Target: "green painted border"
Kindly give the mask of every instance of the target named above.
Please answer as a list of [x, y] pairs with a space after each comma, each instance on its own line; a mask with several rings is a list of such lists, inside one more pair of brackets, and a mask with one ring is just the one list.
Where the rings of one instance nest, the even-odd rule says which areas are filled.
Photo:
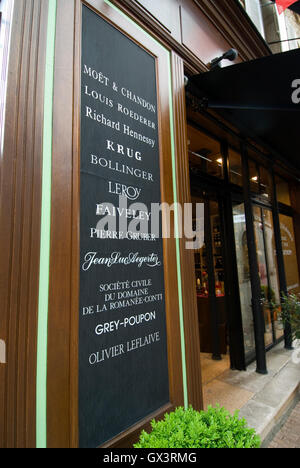
[[181, 342], [182, 362], [183, 380], [184, 402], [185, 407], [188, 408], [188, 393], [187, 384], [186, 361], [186, 353], [184, 327], [183, 301], [182, 296], [182, 277], [181, 272], [180, 249], [180, 245], [179, 240], [176, 235], [178, 232], [179, 227], [178, 223], [177, 194], [176, 171], [175, 146], [174, 129], [174, 116], [173, 107], [172, 84], [171, 61], [171, 52], [168, 50], [148, 33], [130, 18], [117, 7], [108, 0], [104, 0], [107, 4], [117, 11], [130, 22], [134, 25], [166, 52], [168, 53], [169, 57], [168, 71], [169, 79], [169, 96], [170, 118], [171, 142], [172, 162], [173, 191], [175, 207], [174, 213], [175, 225], [176, 249], [177, 272], [179, 303], [180, 326]]
[[179, 310], [180, 320], [181, 347], [182, 357], [183, 386], [184, 394], [184, 405], [187, 410], [188, 407], [188, 392], [187, 383], [186, 360], [186, 351], [184, 327], [183, 298], [181, 266], [180, 255], [180, 241], [178, 235], [179, 230], [178, 211], [178, 196], [177, 192], [176, 169], [175, 143], [174, 130], [174, 111], [173, 106], [172, 85], [171, 62], [171, 55], [170, 53], [169, 70], [169, 77], [170, 111], [171, 148], [172, 154], [172, 172], [173, 182], [174, 202], [175, 206], [174, 213], [175, 234], [176, 248], [177, 271], [178, 281]]
[[49, 0], [48, 15], [45, 78], [44, 101], [43, 142], [42, 183], [41, 229], [40, 252], [39, 295], [38, 310], [37, 362], [36, 393], [36, 444], [37, 448], [46, 448], [47, 444], [47, 346], [48, 312], [49, 282], [50, 240], [51, 218], [51, 182], [52, 160], [52, 133], [53, 111], [54, 69], [55, 44], [57, 0]]

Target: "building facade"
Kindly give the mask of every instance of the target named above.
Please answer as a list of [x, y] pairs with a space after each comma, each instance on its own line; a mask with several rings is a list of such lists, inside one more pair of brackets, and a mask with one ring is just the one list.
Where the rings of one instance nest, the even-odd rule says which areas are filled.
[[268, 43], [273, 53], [279, 53], [298, 48], [300, 43], [300, 29], [299, 14], [292, 10], [288, 9], [280, 13], [275, 3], [268, 0], [253, 0], [245, 1], [241, 0], [241, 3], [256, 27], [262, 36]]
[[[210, 72], [211, 62], [232, 48], [238, 50], [237, 64], [272, 55], [270, 47], [239, 1], [187, 0], [17, 0], [1, 0], [1, 167], [0, 232], [2, 253], [0, 291], [1, 310], [0, 325], [0, 447], [130, 447], [151, 420], [181, 405], [203, 408], [201, 365], [203, 354], [213, 361], [227, 358], [229, 367], [242, 371], [255, 359], [259, 373], [267, 373], [266, 351], [282, 340], [288, 348], [292, 342], [279, 317], [282, 292], [299, 293], [300, 231], [300, 166], [295, 145], [293, 158], [264, 141], [241, 130], [221, 112], [203, 107], [194, 77]], [[204, 242], [195, 250], [185, 248], [190, 236], [180, 237], [180, 207], [187, 203], [192, 205], [193, 220], [197, 226], [197, 203], [204, 208]], [[171, 236], [145, 235], [142, 228], [153, 214], [153, 204], [171, 205]], [[235, 66], [229, 61], [223, 61], [223, 66]], [[162, 220], [168, 213], [162, 209]]]

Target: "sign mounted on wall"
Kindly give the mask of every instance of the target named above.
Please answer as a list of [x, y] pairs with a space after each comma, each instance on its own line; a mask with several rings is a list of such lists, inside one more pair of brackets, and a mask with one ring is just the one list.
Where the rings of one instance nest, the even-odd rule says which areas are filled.
[[87, 7], [82, 7], [81, 132], [80, 203], [80, 298], [79, 323], [79, 447], [96, 447], [106, 442], [169, 402], [169, 387], [164, 284], [163, 247], [162, 238], [143, 234], [141, 227], [151, 220], [151, 203], [161, 203], [158, 118], [155, 58]]

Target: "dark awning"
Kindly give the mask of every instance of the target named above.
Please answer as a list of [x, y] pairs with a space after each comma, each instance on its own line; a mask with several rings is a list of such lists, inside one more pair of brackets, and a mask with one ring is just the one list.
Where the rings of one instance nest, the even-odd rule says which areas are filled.
[[300, 49], [274, 55], [236, 65], [218, 69], [189, 78], [194, 90], [202, 101], [204, 106], [215, 109], [241, 131], [244, 136], [255, 139], [286, 159], [300, 170]]

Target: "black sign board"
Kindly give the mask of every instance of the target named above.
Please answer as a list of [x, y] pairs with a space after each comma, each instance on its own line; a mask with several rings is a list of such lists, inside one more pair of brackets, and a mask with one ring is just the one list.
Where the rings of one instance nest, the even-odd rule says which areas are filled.
[[[81, 126], [80, 213], [80, 287], [79, 354], [79, 447], [98, 447], [161, 407], [169, 401], [168, 371], [162, 238], [150, 234], [151, 204], [161, 202], [156, 77], [156, 65], [153, 57], [118, 30], [89, 9], [83, 5], [82, 18]], [[147, 222], [149, 226], [149, 234], [145, 234]]]

